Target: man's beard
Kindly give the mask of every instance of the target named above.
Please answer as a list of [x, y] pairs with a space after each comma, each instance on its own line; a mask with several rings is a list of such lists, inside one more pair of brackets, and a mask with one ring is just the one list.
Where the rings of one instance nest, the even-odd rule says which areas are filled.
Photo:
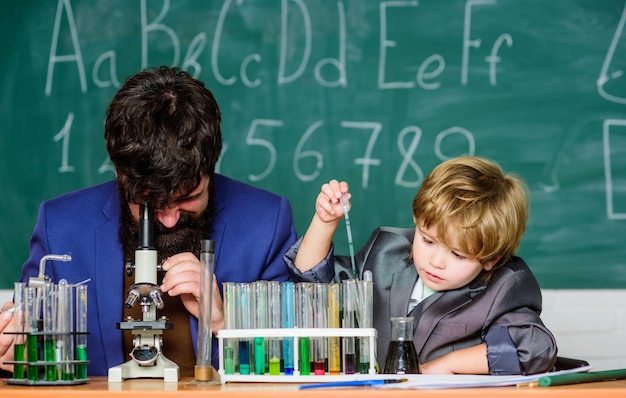
[[[199, 216], [181, 211], [179, 220], [173, 228], [166, 228], [157, 220], [153, 220], [154, 245], [158, 255], [158, 263], [175, 254], [186, 252], [190, 252], [200, 257], [201, 241], [211, 236], [214, 213], [214, 194], [210, 189], [207, 207]], [[122, 207], [120, 229], [119, 233], [124, 252], [124, 259], [134, 261], [135, 252], [139, 244], [139, 223], [134, 219], [126, 202], [122, 200]]]

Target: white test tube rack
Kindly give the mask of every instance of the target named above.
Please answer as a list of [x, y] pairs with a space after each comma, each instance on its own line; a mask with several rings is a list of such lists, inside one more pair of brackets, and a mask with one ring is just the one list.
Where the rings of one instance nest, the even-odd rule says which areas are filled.
[[[371, 360], [368, 374], [355, 373], [351, 374], [332, 374], [327, 373], [323, 375], [301, 375], [299, 369], [299, 338], [304, 337], [368, 337], [370, 358], [376, 358], [376, 343], [377, 333], [375, 328], [276, 328], [272, 329], [223, 329], [217, 332], [219, 355], [219, 373], [221, 383], [234, 382], [309, 383], [370, 379], [377, 374], [375, 361]], [[279, 338], [294, 337], [294, 370], [293, 375], [272, 375], [266, 374], [262, 375], [256, 374], [226, 374], [224, 370], [224, 339], [251, 338], [255, 337], [272, 338]]]

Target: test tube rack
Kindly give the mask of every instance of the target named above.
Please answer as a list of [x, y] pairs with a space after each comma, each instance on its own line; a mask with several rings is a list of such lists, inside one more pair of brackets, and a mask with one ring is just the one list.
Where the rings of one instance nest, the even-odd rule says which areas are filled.
[[[86, 371], [80, 372], [78, 367], [86, 367], [91, 361], [74, 359], [76, 360], [69, 360], [47, 361], [42, 360], [32, 361], [5, 361], [4, 364], [10, 364], [21, 367], [26, 375], [22, 378], [9, 378], [3, 380], [8, 384], [15, 385], [38, 386], [61, 386], [85, 384], [89, 382], [89, 378], [86, 377]], [[56, 338], [60, 336], [70, 336], [85, 335], [89, 333], [85, 332], [57, 333], [53, 332], [32, 332], [28, 333], [12, 332], [3, 332], [7, 334], [25, 335], [27, 344], [37, 345], [39, 347], [44, 347], [46, 338]], [[47, 369], [53, 368], [56, 375], [55, 380], [46, 379]], [[71, 374], [61, 370], [68, 368], [73, 369]], [[83, 372], [84, 376], [79, 375]]]
[[[219, 370], [220, 380], [222, 384], [230, 382], [260, 382], [283, 383], [313, 383], [337, 381], [345, 381], [365, 379], [371, 379], [373, 375], [377, 374], [375, 360], [371, 360], [368, 373], [341, 374], [307, 375], [301, 375], [299, 367], [299, 339], [305, 337], [311, 338], [338, 337], [342, 338], [349, 337], [369, 337], [369, 358], [375, 358], [377, 331], [373, 328], [274, 328], [272, 329], [223, 329], [217, 332], [219, 355]], [[294, 370], [293, 375], [285, 375], [281, 371], [281, 375], [257, 374], [226, 374], [224, 370], [224, 339], [251, 339], [259, 337], [268, 339], [275, 338], [294, 338]]]

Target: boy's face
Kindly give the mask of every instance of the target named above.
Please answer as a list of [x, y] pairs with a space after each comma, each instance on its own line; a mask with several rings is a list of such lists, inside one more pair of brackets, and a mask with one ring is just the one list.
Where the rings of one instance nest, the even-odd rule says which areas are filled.
[[466, 285], [478, 276], [483, 269], [488, 271], [492, 269], [496, 261], [483, 265], [469, 254], [461, 252], [456, 244], [457, 240], [456, 233], [453, 228], [449, 228], [447, 240], [454, 243], [451, 248], [437, 238], [436, 226], [426, 228], [418, 223], [416, 227], [415, 236], [413, 244], [413, 261], [419, 276], [426, 286], [436, 291], [453, 290]]

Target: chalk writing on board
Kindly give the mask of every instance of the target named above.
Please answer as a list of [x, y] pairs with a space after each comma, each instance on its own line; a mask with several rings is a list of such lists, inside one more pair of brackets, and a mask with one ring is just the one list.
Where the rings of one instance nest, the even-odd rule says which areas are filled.
[[[441, 85], [438, 79], [447, 67], [442, 54], [432, 54], [417, 68], [418, 72], [414, 80], [401, 80], [389, 81], [387, 76], [388, 54], [392, 49], [401, 50], [396, 48], [398, 44], [387, 32], [387, 26], [391, 13], [403, 11], [398, 9], [418, 7], [418, 1], [390, 1], [379, 4], [380, 19], [379, 58], [377, 88], [381, 90], [396, 89], [410, 89], [417, 85], [426, 90], [438, 89]], [[70, 0], [58, 0], [48, 62], [45, 93], [48, 98], [53, 88], [55, 66], [59, 63], [76, 63], [82, 94], [88, 90], [85, 68], [85, 61], [81, 50], [80, 39]], [[171, 42], [172, 54], [172, 65], [179, 65], [197, 77], [203, 69], [199, 59], [206, 46], [207, 36], [203, 31], [194, 36], [181, 63], [182, 45], [175, 29], [162, 22], [170, 10], [170, 0], [164, 0], [162, 8], [153, 20], [148, 20], [146, 0], [140, 0], [141, 48], [141, 69], [150, 65], [149, 45], [151, 34], [159, 32], [164, 33]], [[239, 79], [234, 73], [229, 76], [219, 68], [223, 33], [227, 26], [228, 9], [235, 6], [234, 1], [224, 1], [214, 31], [210, 61], [212, 76], [223, 86], [235, 85], [238, 81], [248, 87], [256, 87], [264, 83], [259, 76], [254, 76], [255, 65], [263, 62], [262, 55], [255, 53], [244, 55], [239, 68]], [[288, 2], [283, 2], [281, 8], [281, 18], [279, 64], [276, 81], [279, 86], [292, 83], [301, 77], [310, 59], [312, 34], [310, 11], [302, 0], [291, 0], [299, 9], [305, 27], [302, 53], [294, 72], [288, 72], [289, 33]], [[323, 87], [347, 87], [349, 83], [346, 70], [346, 17], [342, 3], [338, 1], [338, 58], [326, 57], [317, 62], [314, 68], [314, 79]], [[493, 0], [467, 0], [465, 8], [462, 42], [462, 59], [460, 67], [460, 83], [467, 86], [471, 61], [470, 48], [480, 48], [483, 43], [480, 37], [473, 37], [471, 27], [473, 9], [482, 6], [492, 6], [497, 3]], [[116, 62], [116, 50], [108, 50], [97, 56], [91, 74], [94, 84], [98, 87], [120, 86]], [[491, 86], [497, 85], [497, 64], [503, 60], [500, 55], [503, 46], [512, 47], [513, 39], [510, 34], [502, 32], [491, 45], [490, 54], [484, 58], [488, 71]], [[58, 54], [59, 34], [64, 20], [70, 33], [72, 53]], [[323, 67], [334, 67], [337, 71], [337, 80], [330, 80], [321, 73]], [[245, 7], [237, 2], [236, 6]]]
[[609, 93], [605, 87], [610, 81], [624, 77], [624, 71], [622, 68], [612, 65], [617, 47], [621, 39], [622, 40], [626, 40], [624, 29], [626, 21], [626, 5], [625, 5], [605, 58], [602, 67], [597, 83], [597, 88], [598, 92], [601, 96], [609, 101], [619, 103], [626, 104], [626, 93]]
[[[622, 193], [619, 197], [620, 190], [614, 189], [614, 171], [612, 166], [613, 152], [618, 150], [622, 157], [626, 149], [624, 146], [626, 143], [626, 120], [614, 120], [610, 119], [603, 122], [603, 144], [605, 172], [607, 218], [612, 220], [621, 219], [626, 219], [626, 211], [619, 212], [615, 210], [616, 198], [621, 198], [623, 202], [626, 199]], [[622, 138], [621, 145], [611, 145], [613, 140], [617, 142], [617, 138]], [[621, 132], [617, 130], [621, 127]]]

